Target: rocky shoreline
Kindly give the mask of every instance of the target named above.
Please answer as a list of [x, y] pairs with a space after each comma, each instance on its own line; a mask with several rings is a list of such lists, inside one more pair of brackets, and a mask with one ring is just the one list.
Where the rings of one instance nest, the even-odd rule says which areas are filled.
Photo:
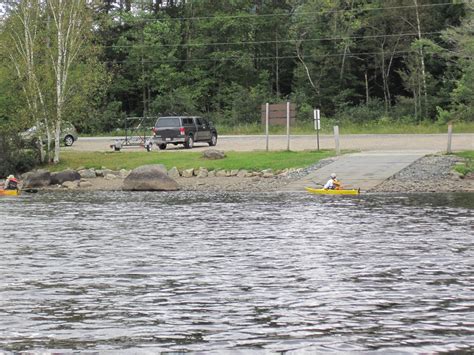
[[[209, 171], [202, 169], [195, 171], [189, 170], [178, 172], [176, 168], [170, 169], [167, 173], [178, 185], [178, 190], [191, 191], [224, 191], [261, 192], [279, 191], [291, 182], [302, 178], [312, 171], [332, 162], [335, 159], [329, 158], [303, 169], [293, 169], [275, 172], [268, 170], [257, 172], [248, 172], [244, 170], [226, 171]], [[418, 192], [474, 192], [474, 178], [473, 174], [463, 177], [454, 171], [454, 165], [462, 163], [463, 159], [459, 157], [450, 155], [435, 155], [423, 157], [368, 192], [385, 193]], [[125, 170], [117, 171], [106, 170], [83, 169], [75, 173], [80, 175], [80, 179], [47, 186], [43, 189], [62, 190], [109, 191], [117, 191], [122, 190], [124, 179], [131, 173]]]
[[474, 173], [463, 177], [453, 169], [458, 164], [463, 164], [464, 159], [460, 157], [452, 155], [429, 155], [421, 158], [382, 183], [369, 192], [424, 192], [474, 192]]

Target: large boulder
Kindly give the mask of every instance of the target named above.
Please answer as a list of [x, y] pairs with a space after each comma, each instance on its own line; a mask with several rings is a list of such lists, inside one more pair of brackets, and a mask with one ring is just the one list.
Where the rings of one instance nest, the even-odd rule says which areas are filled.
[[202, 154], [203, 158], [208, 159], [214, 160], [217, 159], [222, 159], [226, 157], [224, 151], [219, 150], [215, 149], [206, 149]]
[[53, 185], [61, 185], [65, 182], [70, 181], [77, 181], [81, 179], [81, 175], [77, 172], [71, 169], [51, 174], [51, 182], [49, 182]]
[[139, 167], [131, 171], [131, 172], [124, 180], [122, 189], [126, 191], [173, 191], [178, 190], [178, 186], [177, 182], [168, 176], [166, 168], [160, 164], [155, 165], [147, 165]]
[[49, 171], [45, 170], [39, 170], [31, 172], [30, 172], [26, 174], [23, 184], [23, 188], [32, 188], [45, 187], [50, 185], [51, 183], [51, 174]]

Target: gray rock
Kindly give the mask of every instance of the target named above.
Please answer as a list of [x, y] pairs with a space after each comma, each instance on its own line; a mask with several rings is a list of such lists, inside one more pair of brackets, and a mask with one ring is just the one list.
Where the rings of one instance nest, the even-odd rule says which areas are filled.
[[64, 182], [69, 181], [76, 181], [81, 179], [81, 177], [79, 173], [73, 170], [68, 169], [64, 171], [51, 174], [51, 180], [50, 184], [55, 185], [62, 185]]
[[124, 180], [122, 189], [126, 191], [173, 191], [178, 190], [178, 185], [176, 181], [170, 178], [167, 174], [166, 168], [160, 164], [155, 165], [147, 165], [139, 167], [131, 171], [131, 172]]
[[79, 185], [78, 181], [65, 181], [61, 186], [68, 189], [76, 189]]
[[30, 188], [41, 187], [45, 187], [50, 185], [51, 183], [51, 175], [49, 171], [45, 170], [38, 170], [26, 174], [23, 185], [23, 187]]
[[197, 173], [197, 177], [200, 178], [204, 178], [208, 177], [208, 170], [206, 168], [202, 168], [202, 166], [198, 171]]
[[176, 167], [172, 167], [168, 172], [168, 176], [173, 179], [181, 177], [180, 176], [179, 170]]
[[217, 177], [224, 177], [228, 176], [229, 173], [225, 170], [218, 170], [215, 175]]
[[192, 167], [191, 169], [187, 169], [182, 172], [182, 177], [189, 178], [194, 176], [194, 170]]
[[245, 177], [248, 172], [247, 170], [241, 169], [243, 170], [239, 170], [237, 176], [237, 177], [241, 178]]
[[202, 153], [202, 157], [206, 159], [210, 159], [213, 160], [218, 159], [222, 159], [226, 157], [224, 151], [219, 150], [215, 149], [207, 149]]
[[96, 173], [94, 169], [85, 169], [83, 170], [79, 170], [79, 175], [80, 173], [81, 178], [89, 179], [91, 178], [95, 178], [97, 177]]
[[121, 178], [125, 178], [129, 175], [130, 171], [125, 169], [121, 169], [118, 174], [119, 177]]
[[125, 178], [126, 176], [126, 174], [123, 176], [120, 175], [123, 174], [122, 171], [127, 172], [127, 170], [123, 169], [120, 171], [115, 171], [110, 169], [102, 168], [103, 169], [99, 169], [95, 170], [96, 177], [105, 177], [108, 175], [115, 175], [116, 177], [120, 177]]

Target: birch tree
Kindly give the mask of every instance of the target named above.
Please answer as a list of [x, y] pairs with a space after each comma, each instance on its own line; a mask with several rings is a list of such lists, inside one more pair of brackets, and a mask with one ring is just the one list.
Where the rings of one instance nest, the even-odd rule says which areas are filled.
[[[60, 135], [62, 122], [65, 117], [65, 108], [73, 93], [77, 95], [85, 95], [73, 90], [80, 80], [71, 80], [71, 75], [85, 60], [92, 28], [91, 14], [88, 5], [93, 3], [88, 0], [22, 0], [15, 3], [7, 18], [4, 30], [3, 52], [7, 54], [11, 64], [18, 78], [18, 83], [22, 90], [31, 124], [37, 126], [39, 148], [42, 162], [48, 161], [59, 162], [61, 140]], [[51, 148], [54, 139], [54, 154], [51, 154]], [[46, 149], [42, 144], [46, 141]]]
[[50, 132], [48, 128], [48, 123], [45, 100], [38, 73], [41, 69], [37, 59], [38, 55], [38, 41], [42, 31], [41, 12], [41, 4], [39, 0], [31, 0], [27, 1], [21, 1], [12, 12], [6, 25], [6, 30], [7, 36], [3, 42], [4, 52], [7, 54], [14, 71], [18, 78], [26, 103], [27, 111], [31, 121], [38, 129], [38, 138], [41, 163], [47, 160], [48, 149], [44, 149], [42, 142], [45, 135], [47, 139], [48, 147], [50, 146], [51, 138]]
[[91, 26], [90, 17], [88, 12], [86, 0], [47, 0], [47, 7], [48, 15], [51, 20], [50, 26], [51, 36], [51, 43], [49, 49], [49, 53], [54, 74], [55, 94], [54, 132], [55, 144], [53, 163], [59, 163], [60, 147], [60, 140], [61, 124], [64, 118], [65, 104], [67, 100], [71, 85], [69, 76], [73, 67], [78, 61], [81, 51], [85, 47]]

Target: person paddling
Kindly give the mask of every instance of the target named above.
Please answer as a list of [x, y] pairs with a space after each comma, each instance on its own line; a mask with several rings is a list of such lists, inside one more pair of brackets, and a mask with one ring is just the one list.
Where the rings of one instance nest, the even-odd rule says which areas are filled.
[[4, 189], [7, 190], [18, 190], [18, 180], [13, 176], [15, 175], [9, 175], [5, 181], [4, 185]]
[[330, 178], [324, 186], [324, 189], [334, 189], [338, 190], [341, 189], [341, 183], [338, 179], [337, 181], [337, 177], [335, 173], [330, 174]]

